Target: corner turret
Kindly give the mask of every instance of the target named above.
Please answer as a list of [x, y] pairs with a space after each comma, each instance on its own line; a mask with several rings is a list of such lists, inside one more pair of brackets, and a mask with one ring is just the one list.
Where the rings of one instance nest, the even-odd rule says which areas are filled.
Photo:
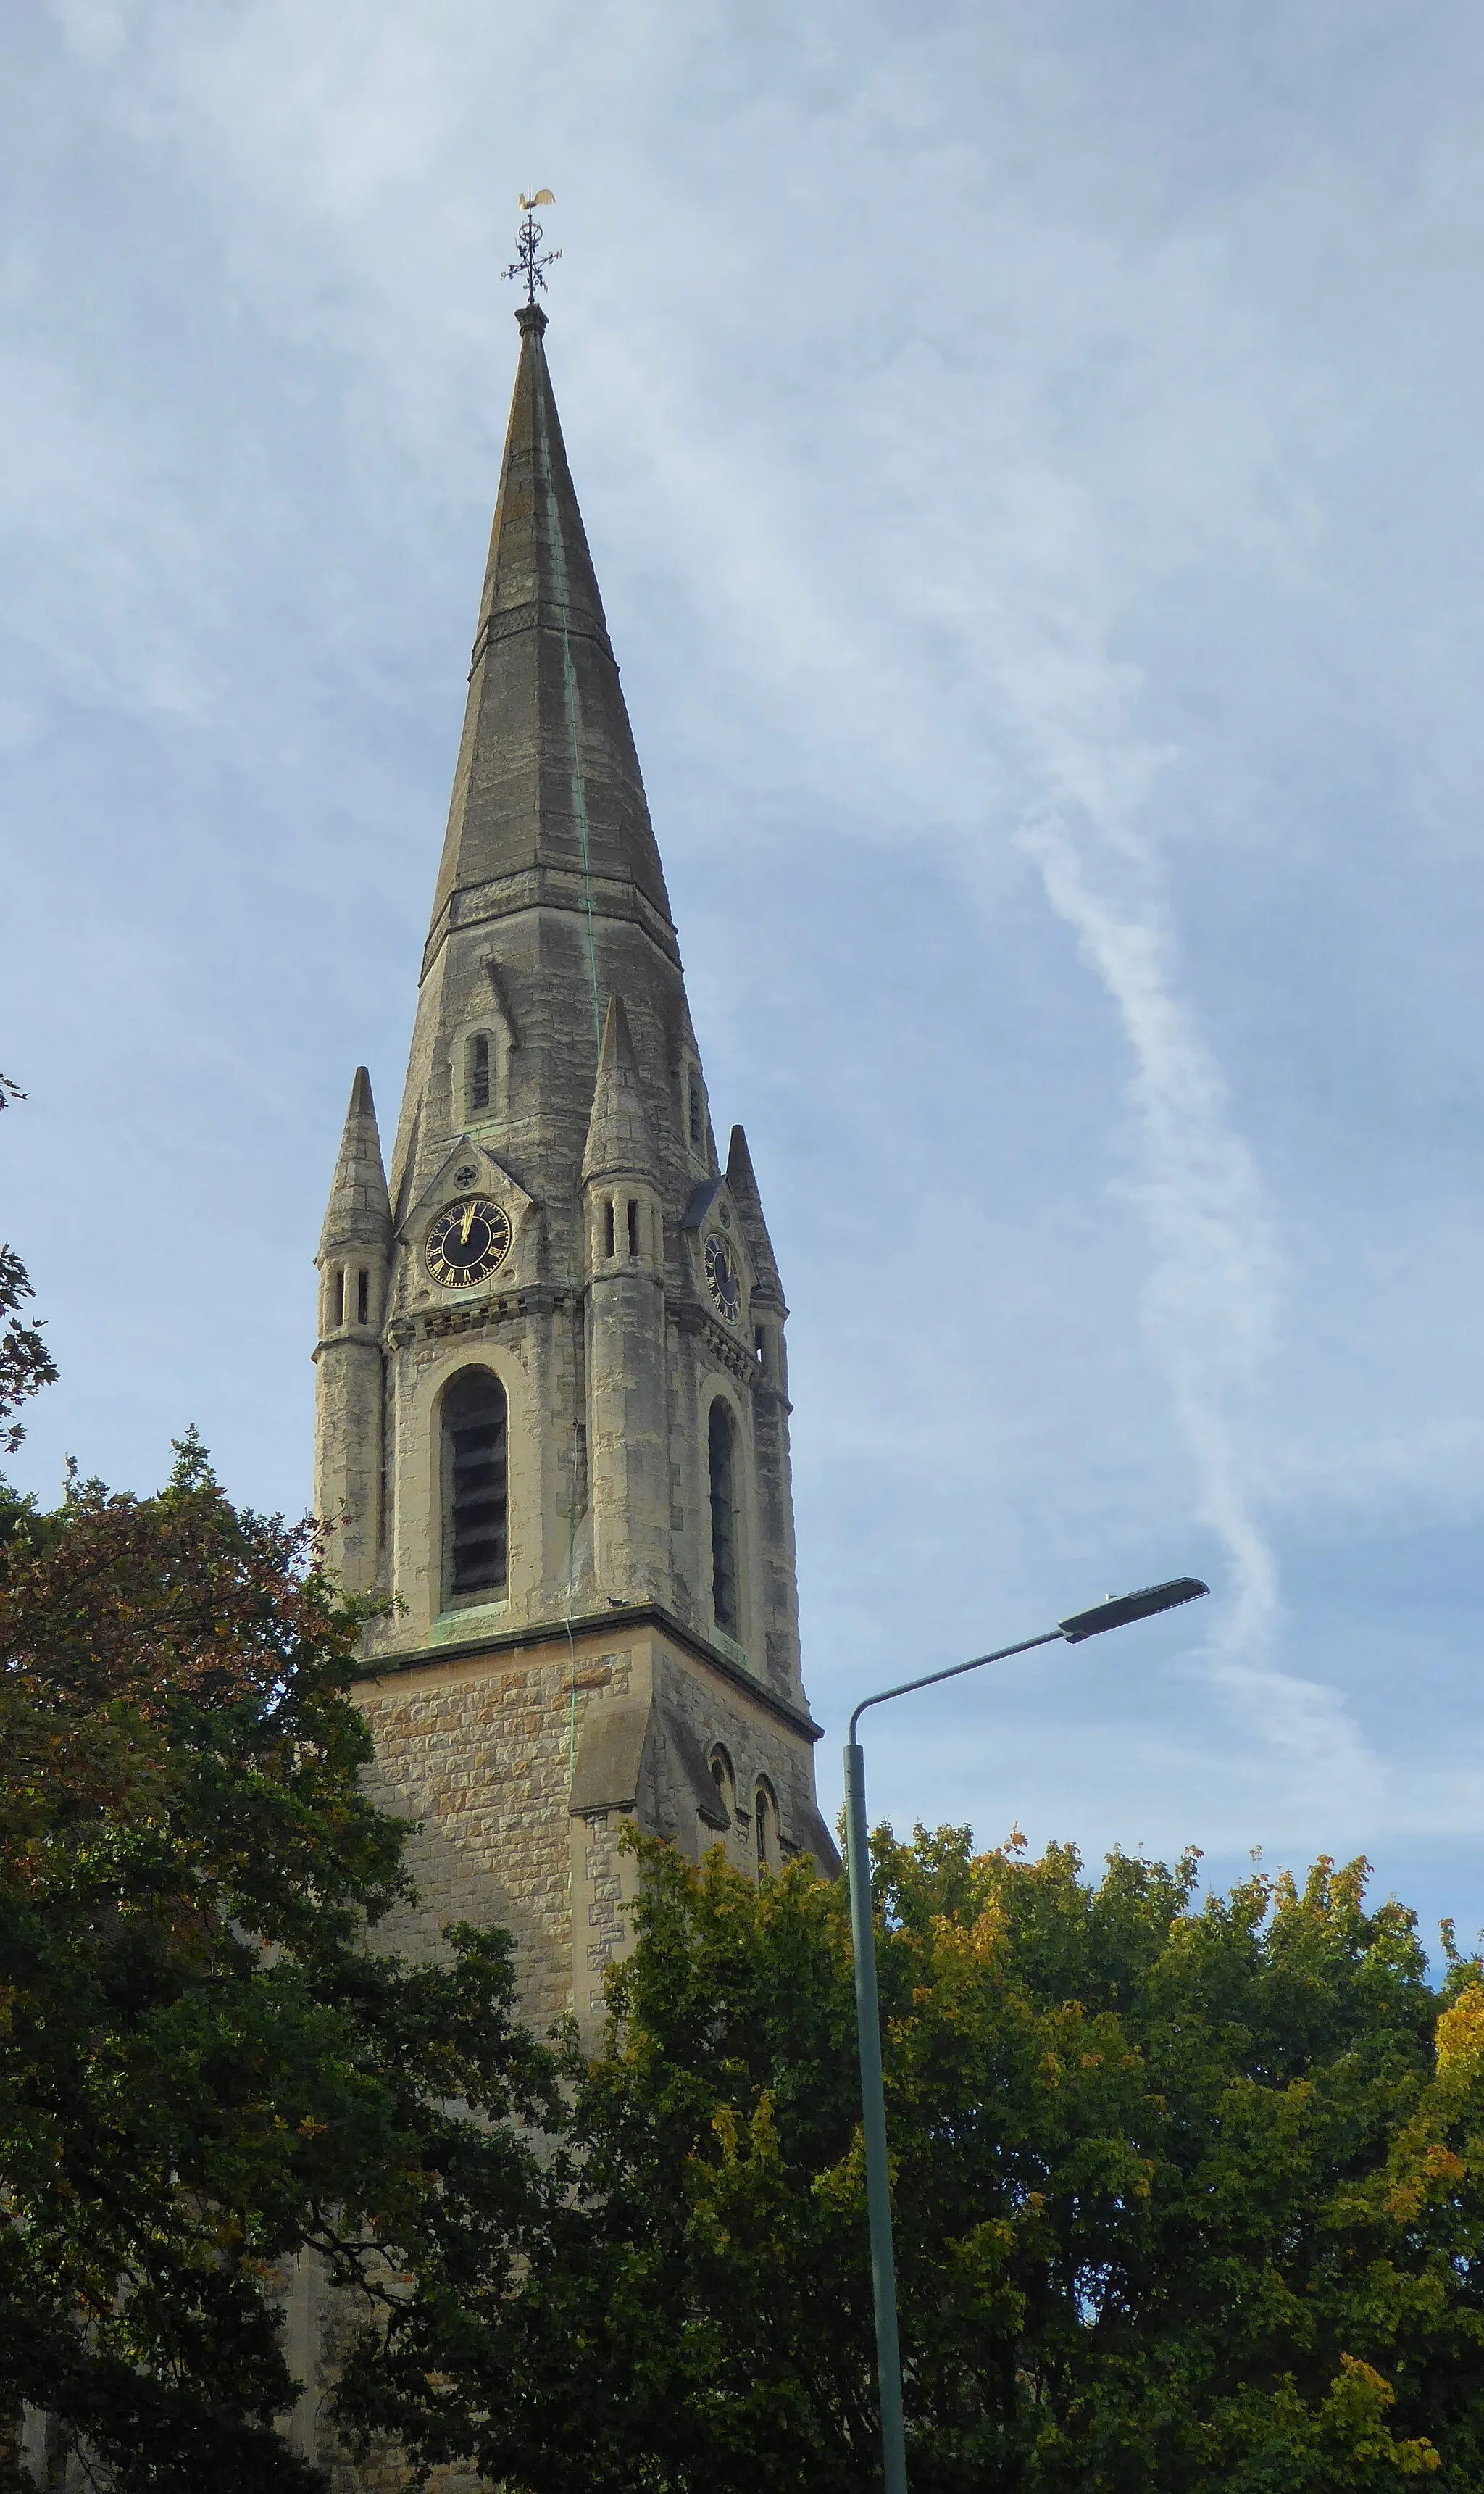
[[368, 1071], [362, 1066], [355, 1075], [316, 1263], [319, 1273], [319, 1337], [314, 1355], [317, 1366], [317, 1417], [314, 1510], [329, 1533], [331, 1565], [348, 1591], [367, 1593], [375, 1583], [379, 1543], [383, 1368], [380, 1335], [385, 1317], [392, 1244], [391, 1211]]
[[600, 1590], [617, 1601], [668, 1599], [670, 1588], [668, 1436], [665, 1402], [664, 1239], [658, 1162], [639, 1067], [622, 999], [614, 993], [607, 1007], [582, 1171], [589, 1281], [588, 1364], [591, 1435], [589, 1452], [595, 1573]]

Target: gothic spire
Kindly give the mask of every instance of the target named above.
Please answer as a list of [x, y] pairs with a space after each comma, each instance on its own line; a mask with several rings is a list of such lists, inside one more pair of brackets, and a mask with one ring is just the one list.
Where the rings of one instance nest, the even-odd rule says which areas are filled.
[[319, 1258], [352, 1246], [389, 1253], [391, 1241], [391, 1213], [369, 1075], [363, 1066], [355, 1074], [318, 1250]]
[[469, 692], [426, 958], [431, 962], [451, 925], [468, 926], [538, 902], [638, 919], [673, 953], [669, 902], [619, 677], [567, 460], [544, 350], [545, 313], [532, 301], [517, 312], [521, 347], [470, 673]]
[[652, 1133], [645, 1106], [641, 1077], [621, 998], [616, 993], [610, 998], [605, 1019], [582, 1173], [584, 1181], [607, 1176], [657, 1177], [657, 1167]]

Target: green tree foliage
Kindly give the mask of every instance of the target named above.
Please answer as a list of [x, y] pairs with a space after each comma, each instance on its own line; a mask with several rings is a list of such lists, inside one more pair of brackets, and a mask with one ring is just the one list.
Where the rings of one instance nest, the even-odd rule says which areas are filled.
[[368, 2348], [500, 2288], [543, 2207], [545, 2187], [521, 2125], [555, 2118], [551, 2061], [511, 2021], [509, 1954], [502, 1935], [455, 1931], [446, 1962], [413, 1968], [367, 1949], [365, 1931], [405, 1891], [400, 1830], [357, 1789], [370, 1743], [348, 1690], [357, 1620], [316, 1570], [313, 1534], [232, 1508], [191, 1438], [163, 1495], [138, 1500], [76, 1482], [55, 1514], [13, 1498], [0, 1505], [0, 2479], [24, 2483], [6, 2454], [22, 2402], [45, 2409], [119, 2494], [308, 2486], [320, 2480], [289, 2452], [271, 2420], [294, 2399], [279, 2333], [281, 2265], [308, 2245], [355, 2299]]
[[[23, 1440], [23, 1425], [13, 1416], [20, 1405], [46, 1384], [55, 1382], [57, 1371], [39, 1328], [23, 1322], [19, 1312], [34, 1295], [27, 1269], [18, 1254], [8, 1244], [0, 1241], [0, 1453], [15, 1453]], [[0, 1072], [0, 1111], [12, 1101], [25, 1096], [9, 1078]]]
[[[1441, 1998], [1430, 1989], [1411, 1916], [1393, 1902], [1366, 1911], [1363, 1866], [1317, 1865], [1302, 1886], [1258, 1874], [1197, 1906], [1194, 1856], [1173, 1870], [1117, 1855], [1090, 1885], [1072, 1852], [973, 1854], [965, 1831], [920, 1834], [910, 1846], [877, 1837], [881, 1969], [914, 2494], [1333, 2494], [1419, 2482], [1460, 2490], [1484, 2484], [1484, 1994], [1477, 1965], [1456, 1963]], [[611, 1980], [612, 2023], [600, 2057], [574, 2077], [571, 2190], [503, 2327], [497, 2371], [477, 2335], [422, 2339], [401, 2378], [381, 2375], [379, 2416], [430, 2450], [477, 2452], [492, 2479], [546, 2493], [744, 2485], [777, 2494], [853, 2494], [878, 2480], [847, 1913], [843, 1893], [798, 1865], [756, 1888], [712, 1854], [699, 1870], [647, 1844], [638, 1948]]]

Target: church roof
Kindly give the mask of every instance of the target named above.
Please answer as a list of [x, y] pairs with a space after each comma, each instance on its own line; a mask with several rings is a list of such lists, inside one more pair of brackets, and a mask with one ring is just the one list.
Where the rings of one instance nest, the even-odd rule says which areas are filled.
[[391, 1215], [377, 1121], [368, 1070], [360, 1066], [355, 1075], [318, 1250], [318, 1258], [351, 1247], [387, 1251], [391, 1242]]
[[472, 660], [467, 712], [429, 936], [429, 961], [450, 925], [469, 925], [537, 901], [640, 917], [670, 950], [674, 943], [666, 887], [596, 580], [570, 473], [544, 349], [545, 314], [530, 303], [520, 309], [521, 347]]
[[652, 1133], [645, 1106], [642, 1080], [621, 998], [616, 994], [610, 998], [605, 1019], [582, 1172], [583, 1180], [610, 1176], [656, 1177], [657, 1168]]

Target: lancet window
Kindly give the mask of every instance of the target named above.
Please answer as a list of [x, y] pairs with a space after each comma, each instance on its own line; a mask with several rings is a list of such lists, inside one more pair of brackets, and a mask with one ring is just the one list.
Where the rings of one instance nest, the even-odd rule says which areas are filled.
[[481, 1032], [472, 1036], [468, 1044], [467, 1064], [468, 1110], [470, 1115], [486, 1114], [492, 1107], [495, 1061], [492, 1042], [488, 1034]]
[[730, 1635], [738, 1635], [740, 1612], [736, 1490], [736, 1446], [734, 1422], [726, 1403], [719, 1397], [712, 1404], [709, 1419], [709, 1433], [713, 1609], [717, 1627]]
[[718, 1745], [712, 1750], [709, 1761], [710, 1769], [720, 1805], [729, 1826], [736, 1815], [736, 1794], [735, 1776], [731, 1760], [725, 1749]]
[[445, 1599], [455, 1603], [503, 1593], [507, 1580], [507, 1405], [500, 1382], [487, 1370], [473, 1368], [457, 1377], [446, 1389], [442, 1405], [442, 1481]]
[[763, 1779], [756, 1787], [754, 1809], [754, 1835], [756, 1862], [759, 1877], [765, 1870], [775, 1870], [778, 1866], [778, 1817], [776, 1801], [770, 1784]]

